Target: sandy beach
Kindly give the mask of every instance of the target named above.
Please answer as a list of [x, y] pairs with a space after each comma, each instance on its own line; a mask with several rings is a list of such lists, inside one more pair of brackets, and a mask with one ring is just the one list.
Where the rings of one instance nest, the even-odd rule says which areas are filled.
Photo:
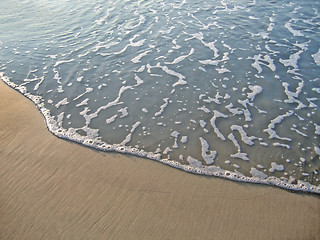
[[251, 184], [243, 184], [222, 179], [192, 175], [154, 161], [119, 154], [99, 152], [56, 137], [47, 131], [43, 118], [31, 101], [30, 101], [0, 81], [0, 240], [15, 239], [33, 240], [54, 239], [233, 239], [320, 239], [320, 197], [315, 195], [290, 192], [273, 187]]

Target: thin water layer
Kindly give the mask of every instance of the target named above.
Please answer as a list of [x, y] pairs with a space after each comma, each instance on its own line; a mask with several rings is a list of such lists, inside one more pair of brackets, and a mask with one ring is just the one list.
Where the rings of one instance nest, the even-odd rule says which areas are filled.
[[232, 180], [269, 184], [291, 189], [319, 193], [320, 118], [319, 108], [320, 80], [320, 29], [320, 3], [316, 1], [201, 1], [186, 0], [182, 1], [65, 1], [54, 2], [26, 0], [17, 2], [2, 1], [2, 10], [0, 30], [0, 63], [1, 79], [34, 101], [45, 117], [49, 130], [57, 136], [71, 140], [105, 151], [115, 151], [132, 154], [160, 161], [169, 165], [194, 173], [224, 177]]

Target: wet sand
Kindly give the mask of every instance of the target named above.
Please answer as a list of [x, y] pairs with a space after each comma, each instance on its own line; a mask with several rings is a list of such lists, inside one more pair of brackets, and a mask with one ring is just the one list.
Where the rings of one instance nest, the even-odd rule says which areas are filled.
[[54, 239], [226, 239], [320, 239], [320, 197], [315, 195], [290, 192], [273, 187], [251, 184], [244, 184], [221, 179], [192, 175], [150, 160], [113, 153], [102, 153], [56, 137], [47, 131], [42, 116], [30, 101], [0, 81], [0, 240], [15, 239], [33, 240]]

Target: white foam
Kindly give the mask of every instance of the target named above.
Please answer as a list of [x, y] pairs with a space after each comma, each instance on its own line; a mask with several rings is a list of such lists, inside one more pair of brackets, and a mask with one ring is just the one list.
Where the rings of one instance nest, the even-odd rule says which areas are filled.
[[168, 106], [169, 102], [169, 98], [165, 98], [163, 99], [165, 103], [164, 104], [160, 106], [160, 110], [154, 114], [155, 117], [159, 116], [163, 113], [164, 109]]
[[87, 87], [85, 92], [79, 95], [72, 100], [75, 101], [83, 96], [88, 93], [93, 92], [93, 88]]
[[201, 145], [201, 154], [205, 162], [209, 165], [213, 164], [216, 157], [217, 152], [215, 151], [209, 151], [209, 145], [208, 143], [204, 138], [200, 137], [199, 138]]
[[113, 122], [114, 122], [118, 115], [116, 114], [111, 117], [107, 119], [106, 118], [106, 123], [109, 124]]
[[134, 71], [138, 73], [140, 72], [143, 72], [145, 69], [145, 65], [143, 65], [137, 70]]
[[319, 99], [317, 98], [306, 98], [309, 103], [309, 106], [307, 107], [313, 108], [317, 108], [318, 106], [313, 102], [311, 101], [316, 101]]
[[226, 106], [226, 107], [228, 110], [230, 112], [234, 115], [239, 115], [243, 114], [243, 111], [238, 108], [233, 108], [233, 104], [231, 103]]
[[231, 128], [232, 131], [236, 130], [240, 133], [242, 141], [247, 144], [250, 145], [254, 145], [253, 139], [254, 140], [258, 138], [254, 136], [249, 137], [245, 131], [244, 130], [242, 126], [236, 125], [232, 125]]
[[[101, 45], [101, 42], [98, 42], [98, 46], [97, 44], [92, 50], [94, 52], [96, 52], [101, 48], [109, 49], [111, 47], [119, 44], [121, 42], [119, 41], [115, 41], [117, 42], [112, 41], [114, 42], [109, 42], [105, 44]], [[100, 52], [98, 54], [102, 55], [104, 54]]]
[[191, 48], [190, 52], [186, 55], [182, 55], [176, 58], [171, 62], [163, 62], [166, 64], [176, 64], [184, 60], [194, 53], [194, 48]]
[[231, 157], [236, 158], [237, 158], [241, 159], [245, 161], [249, 161], [249, 158], [248, 158], [246, 153], [238, 152], [234, 154], [231, 154]]
[[249, 161], [249, 158], [248, 158], [246, 153], [242, 153], [241, 150], [241, 148], [239, 144], [233, 134], [234, 133], [230, 133], [228, 136], [228, 137], [233, 143], [237, 148], [238, 150], [236, 154], [232, 154], [231, 157], [236, 158], [243, 159], [241, 160]]
[[274, 23], [274, 18], [273, 17], [269, 17], [270, 24], [268, 26], [267, 31], [271, 32], [273, 29], [275, 24]]
[[175, 87], [179, 85], [184, 85], [188, 83], [184, 80], [185, 78], [185, 76], [179, 73], [169, 69], [168, 67], [164, 66], [160, 67], [168, 74], [173, 76], [178, 77], [178, 81], [173, 84], [172, 86]]
[[136, 42], [132, 42], [136, 39], [135, 38], [139, 36], [137, 33], [136, 35], [135, 35], [130, 39], [129, 40], [130, 43], [126, 45], [123, 49], [117, 52], [105, 53], [98, 53], [103, 56], [118, 55], [124, 53], [128, 48], [128, 47], [132, 46], [130, 47], [139, 47], [143, 45], [146, 40], [147, 39], [143, 39]]
[[252, 167], [250, 171], [250, 174], [254, 177], [256, 177], [260, 179], [265, 179], [269, 176], [260, 171], [255, 168]]
[[63, 99], [56, 104], [55, 105], [56, 108], [58, 108], [63, 105], [67, 105], [69, 102], [67, 98], [65, 98]]
[[207, 128], [206, 130], [205, 126], [208, 124], [203, 120], [199, 120], [199, 123], [200, 125], [203, 129], [205, 133], [208, 133], [209, 132]]
[[69, 63], [74, 61], [74, 59], [68, 59], [70, 60], [65, 60], [57, 61], [54, 66], [55, 67], [56, 67], [64, 63]]
[[142, 122], [138, 121], [134, 124], [133, 125], [130, 131], [130, 132], [123, 141], [118, 145], [123, 146], [124, 146], [131, 141], [132, 135], [132, 134], [135, 130], [141, 123]]
[[152, 51], [150, 50], [146, 50], [148, 51], [145, 51], [141, 53], [132, 59], [131, 60], [132, 62], [136, 64], [136, 63], [140, 63], [141, 62], [140, 59], [145, 56], [147, 56], [148, 53]]
[[320, 125], [318, 125], [314, 123], [315, 129], [315, 134], [320, 135]]
[[217, 72], [220, 74], [226, 73], [227, 72], [231, 72], [229, 69], [225, 68], [216, 68]]
[[191, 166], [196, 167], [201, 167], [203, 166], [201, 162], [198, 160], [190, 156], [188, 156], [187, 159], [188, 162]]
[[97, 88], [100, 90], [103, 88], [101, 87], [106, 87], [108, 85], [104, 83], [100, 84]]
[[57, 92], [59, 93], [63, 93], [64, 91], [62, 87], [62, 85], [59, 85], [57, 88]]
[[35, 86], [33, 90], [36, 91], [37, 91], [44, 80], [44, 76], [41, 77], [36, 80], [40, 80], [39, 81]]
[[177, 44], [176, 39], [172, 39], [172, 43], [176, 46], [172, 47], [174, 49], [180, 49], [181, 47], [181, 46]]
[[320, 94], [320, 88], [312, 88], [312, 90]]
[[186, 144], [188, 140], [188, 136], [182, 136], [181, 139], [181, 143], [185, 144], [185, 142]]
[[247, 93], [247, 97], [252, 101], [253, 101], [257, 94], [261, 93], [262, 91], [262, 87], [257, 85], [254, 86], [250, 85], [248, 86], [251, 91], [252, 91], [251, 93]]
[[297, 129], [295, 128], [291, 128], [291, 130], [292, 130], [301, 135], [301, 136], [308, 137], [308, 135], [304, 133], [303, 133]]
[[108, 8], [105, 15], [99, 19], [94, 21], [96, 22], [95, 23], [99, 25], [103, 25], [107, 20], [107, 19], [110, 15], [110, 12], [114, 10], [115, 8], [116, 7], [112, 7]]
[[269, 170], [270, 172], [279, 171], [284, 171], [284, 169], [285, 169], [283, 165], [279, 165], [275, 162], [272, 162], [271, 164], [271, 168]]
[[58, 84], [61, 84], [61, 80], [60, 82], [61, 78], [59, 74], [59, 71], [56, 70], [56, 68], [53, 68], [53, 71], [55, 74], [53, 78], [54, 79], [56, 80]]
[[266, 66], [271, 70], [274, 72], [276, 69], [276, 67], [274, 63], [272, 58], [268, 55], [264, 55], [262, 59], [262, 54], [257, 54], [259, 55], [254, 55], [254, 57], [248, 57], [248, 59], [250, 59], [254, 60], [254, 63], [250, 64], [258, 71], [258, 74], [262, 73], [262, 67], [259, 65], [263, 65]]
[[79, 77], [75, 80], [78, 82], [81, 82], [83, 78], [83, 76]]
[[200, 63], [206, 65], [212, 65], [217, 66], [220, 62], [220, 60], [214, 60], [208, 59], [206, 60], [199, 60]]
[[[177, 79], [179, 80], [172, 84], [173, 87], [175, 87], [179, 85], [185, 85], [188, 83], [185, 80], [185, 76], [180, 73], [177, 72], [173, 70], [168, 68], [167, 66], [162, 66], [159, 62], [154, 66], [152, 66], [149, 64], [146, 65], [147, 69], [147, 71], [151, 76], [151, 69], [154, 68], [160, 68], [166, 73], [169, 75], [179, 78]], [[157, 74], [157, 75], [154, 76], [162, 76]]]
[[277, 139], [289, 141], [292, 141], [292, 139], [288, 138], [283, 138], [278, 135], [274, 129], [275, 129], [276, 125], [277, 124], [281, 123], [284, 119], [285, 118], [291, 116], [294, 112], [290, 110], [288, 112], [282, 115], [280, 115], [270, 121], [270, 125], [269, 123], [268, 128], [263, 130], [263, 132], [265, 132], [269, 134], [269, 138], [272, 139], [276, 138]]
[[57, 116], [57, 120], [55, 121], [57, 121], [57, 125], [60, 127], [62, 127], [62, 123], [64, 118], [64, 112], [62, 112]]
[[200, 70], [204, 72], [206, 72], [206, 69], [202, 67], [199, 67], [199, 71]]
[[300, 93], [304, 85], [304, 83], [305, 82], [301, 81], [298, 83], [298, 87], [296, 88], [296, 92], [291, 92], [289, 89], [289, 84], [287, 82], [283, 82], [282, 85], [285, 89], [285, 94], [287, 95], [288, 99], [284, 100], [285, 103], [296, 103], [299, 105], [295, 108], [298, 110], [306, 107], [307, 106], [300, 101], [301, 100], [296, 99]]
[[206, 113], [210, 113], [211, 112], [207, 107], [203, 106], [197, 109], [200, 110]]
[[287, 67], [290, 66], [294, 68], [294, 69], [298, 69], [298, 65], [297, 63], [300, 58], [300, 54], [304, 52], [301, 50], [299, 50], [299, 51], [295, 53], [290, 55], [289, 59], [282, 59], [280, 58], [279, 60], [283, 65]]
[[83, 106], [88, 104], [89, 98], [84, 99], [81, 103], [80, 103], [75, 106], [78, 107]]
[[206, 124], [207, 124], [204, 120], [200, 120], [199, 122], [201, 127], [204, 128], [205, 128]]
[[[125, 28], [127, 29], [131, 29], [129, 30], [134, 29], [140, 26], [141, 24], [145, 23], [146, 20], [144, 16], [142, 15], [140, 15], [139, 18], [139, 22], [135, 25], [130, 25]], [[140, 5], [140, 2], [138, 2], [138, 5]]]
[[237, 169], [240, 169], [240, 166], [236, 164], [231, 165]]
[[167, 147], [163, 152], [163, 154], [168, 154], [168, 152], [172, 152], [172, 149], [169, 147]]
[[203, 102], [209, 103], [213, 102], [217, 104], [221, 104], [222, 103], [218, 100], [222, 98], [223, 98], [219, 93], [218, 91], [215, 96], [215, 98], [210, 97], [210, 95], [207, 99], [203, 99]]
[[241, 100], [239, 98], [238, 102], [246, 108], [241, 110], [243, 111], [243, 113], [245, 117], [245, 121], [249, 121], [250, 122], [252, 120], [250, 111], [249, 110], [247, 106], [247, 105], [251, 105], [251, 102], [250, 104], [249, 99]]
[[291, 19], [290, 21], [285, 23], [285, 27], [295, 36], [304, 36], [304, 35], [300, 30], [296, 30], [292, 28], [291, 20], [292, 21]]
[[176, 131], [175, 131], [171, 133], [171, 137], [175, 138], [175, 141], [173, 146], [171, 147], [174, 148], [178, 148], [179, 147], [178, 144], [177, 140], [179, 135], [180, 135], [180, 133]]
[[315, 63], [319, 66], [320, 66], [320, 48], [317, 53], [311, 55], [313, 58]]
[[96, 118], [100, 112], [100, 111], [105, 110], [109, 108], [118, 104], [122, 94], [127, 90], [132, 89], [132, 86], [122, 86], [119, 91], [118, 93], [118, 97], [114, 100], [105, 105], [104, 105], [100, 107], [94, 112], [88, 115], [87, 113], [88, 113], [90, 109], [86, 107], [80, 114], [81, 115], [85, 118], [86, 123], [87, 127], [90, 123], [91, 119]]
[[296, 44], [295, 42], [293, 45], [298, 47], [303, 50], [306, 51], [308, 50], [308, 46], [310, 42], [310, 39], [308, 42], [300, 43], [299, 44], [296, 40]]
[[291, 148], [290, 145], [277, 142], [276, 142], [272, 144], [274, 145], [273, 146], [286, 148], [289, 149]]
[[223, 140], [225, 140], [225, 138], [222, 134], [219, 129], [216, 125], [216, 122], [217, 118], [227, 118], [228, 116], [216, 110], [214, 110], [213, 113], [214, 114], [212, 118], [211, 117], [210, 122], [214, 130], [214, 131], [219, 138]]

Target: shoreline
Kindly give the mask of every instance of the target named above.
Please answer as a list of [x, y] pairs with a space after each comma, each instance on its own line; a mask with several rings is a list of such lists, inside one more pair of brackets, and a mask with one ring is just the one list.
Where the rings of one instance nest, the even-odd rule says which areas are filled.
[[176, 161], [167, 159], [162, 159], [160, 155], [152, 152], [148, 152], [128, 146], [111, 145], [100, 140], [92, 139], [76, 134], [73, 130], [70, 135], [69, 131], [63, 128], [51, 117], [50, 112], [41, 102], [41, 97], [27, 93], [25, 93], [25, 89], [12, 82], [5, 76], [3, 72], [0, 72], [0, 79], [13, 89], [19, 92], [34, 103], [36, 107], [43, 116], [46, 127], [51, 134], [58, 138], [80, 144], [80, 145], [104, 152], [109, 153], [121, 153], [156, 161], [160, 162], [164, 164], [181, 170], [193, 174], [212, 177], [217, 177], [239, 182], [261, 184], [278, 187], [290, 191], [311, 193], [312, 194], [320, 194], [320, 186], [313, 185], [306, 181], [299, 180], [295, 183], [291, 183], [278, 178], [275, 178], [271, 176], [262, 179], [252, 174], [252, 177], [242, 175], [236, 172], [225, 170], [215, 166], [205, 166], [201, 167], [188, 165], [184, 165]]
[[56, 137], [47, 130], [43, 117], [32, 102], [0, 80], [0, 204], [0, 239], [316, 239], [320, 234], [320, 200], [319, 195], [285, 191], [276, 187], [259, 184], [242, 183], [214, 177], [208, 177], [185, 172], [148, 159], [117, 153], [99, 151]]

